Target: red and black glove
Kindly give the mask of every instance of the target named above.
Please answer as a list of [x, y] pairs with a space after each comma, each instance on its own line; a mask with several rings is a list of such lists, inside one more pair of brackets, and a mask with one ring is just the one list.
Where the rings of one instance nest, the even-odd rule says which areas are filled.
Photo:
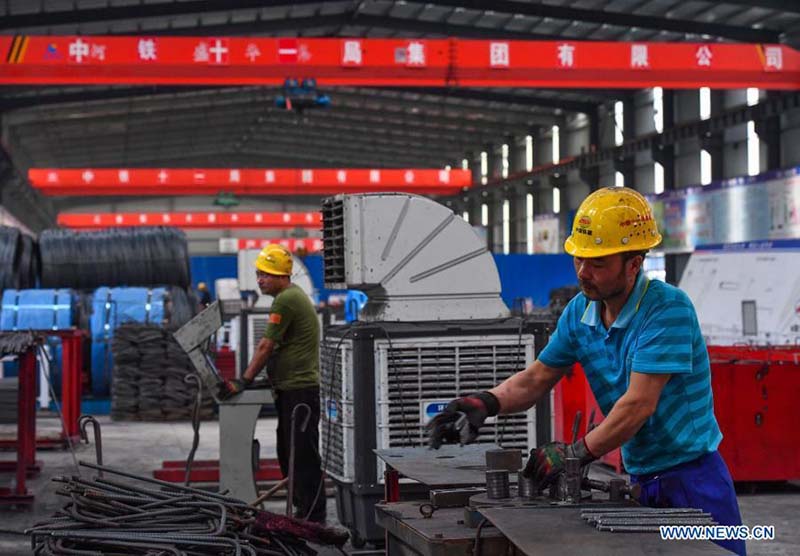
[[428, 426], [430, 431], [429, 446], [434, 449], [438, 449], [443, 443], [454, 443], [467, 444], [472, 442], [477, 438], [479, 430], [487, 418], [497, 415], [500, 410], [500, 403], [496, 396], [488, 391], [484, 391], [451, 401], [442, 412], [434, 417]]
[[221, 400], [226, 400], [240, 393], [248, 386], [252, 383], [252, 380], [247, 380], [243, 378], [239, 379], [234, 379], [225, 381], [219, 385], [217, 397]]
[[581, 438], [571, 445], [561, 442], [550, 442], [532, 450], [528, 461], [523, 471], [523, 475], [534, 479], [534, 481], [540, 488], [545, 487], [554, 481], [565, 470], [565, 459], [570, 458], [578, 458], [582, 467], [597, 459], [589, 450], [585, 443], [585, 439]]

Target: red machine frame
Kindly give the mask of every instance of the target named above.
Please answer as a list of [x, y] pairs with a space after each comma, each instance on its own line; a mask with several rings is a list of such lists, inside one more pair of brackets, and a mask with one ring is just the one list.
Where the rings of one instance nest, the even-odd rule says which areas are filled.
[[[67, 448], [70, 442], [78, 442], [80, 434], [78, 420], [81, 410], [82, 377], [83, 363], [82, 341], [85, 334], [82, 330], [75, 329], [67, 330], [34, 330], [33, 333], [45, 336], [59, 336], [62, 341], [62, 372], [61, 411], [63, 418], [62, 432], [55, 436], [35, 437], [35, 419], [33, 425], [33, 434], [36, 449], [53, 448]], [[24, 408], [31, 407], [35, 416], [36, 391], [35, 360], [34, 367], [33, 386], [30, 391], [26, 390], [24, 398], [20, 397], [20, 411]], [[0, 450], [16, 450], [18, 443], [18, 439], [0, 439]], [[20, 381], [22, 382], [23, 355], [20, 360]], [[22, 383], [19, 390], [22, 392]]]
[[[715, 414], [724, 437], [719, 449], [728, 466], [734, 481], [743, 482], [782, 481], [800, 479], [800, 436], [793, 422], [800, 393], [800, 347], [792, 346], [709, 346]], [[579, 410], [583, 413], [578, 433], [580, 437], [585, 434], [588, 416], [597, 404], [580, 365], [575, 365], [573, 373], [560, 381], [554, 390], [554, 439], [569, 442], [575, 413]], [[605, 462], [620, 472], [623, 467], [618, 449], [601, 458]], [[597, 408], [595, 422], [602, 422], [603, 414]]]
[[29, 505], [33, 503], [34, 497], [27, 489], [26, 478], [37, 475], [41, 468], [41, 464], [35, 461], [35, 433], [36, 423], [35, 404], [36, 382], [36, 352], [34, 347], [19, 356], [18, 395], [18, 415], [17, 438], [13, 441], [17, 454], [16, 461], [0, 462], [0, 471], [15, 471], [16, 484], [14, 488], [0, 487], [0, 505]]

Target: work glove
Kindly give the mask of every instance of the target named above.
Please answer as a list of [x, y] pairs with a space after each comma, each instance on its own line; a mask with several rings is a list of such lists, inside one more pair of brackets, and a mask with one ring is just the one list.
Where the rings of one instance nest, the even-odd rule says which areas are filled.
[[429, 444], [431, 448], [437, 449], [444, 443], [454, 443], [467, 444], [472, 442], [477, 438], [479, 429], [484, 423], [487, 418], [497, 415], [500, 409], [500, 403], [494, 394], [484, 391], [453, 400], [446, 407], [443, 412], [435, 416], [428, 425], [430, 431]]
[[561, 442], [550, 442], [532, 450], [527, 463], [523, 471], [523, 476], [530, 478], [541, 488], [548, 486], [565, 470], [565, 459], [570, 458], [578, 458], [582, 467], [597, 459], [587, 448], [585, 441], [582, 437], [571, 445]]
[[243, 379], [237, 379], [227, 380], [219, 384], [217, 397], [221, 400], [226, 400], [240, 393], [248, 386], [252, 383], [252, 380], [248, 380], [241, 378]]

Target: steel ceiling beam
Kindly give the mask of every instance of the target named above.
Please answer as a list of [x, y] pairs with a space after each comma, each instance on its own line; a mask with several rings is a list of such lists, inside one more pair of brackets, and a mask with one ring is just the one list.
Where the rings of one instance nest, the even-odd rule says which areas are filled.
[[[275, 135], [256, 134], [252, 135], [245, 141], [240, 141], [234, 144], [234, 149], [243, 150], [252, 145], [275, 144], [282, 144], [285, 139], [295, 139], [302, 144], [304, 139], [309, 139], [317, 140], [322, 145], [326, 144], [332, 147], [337, 146], [345, 146], [359, 154], [365, 149], [374, 147], [379, 148], [393, 149], [397, 152], [419, 155], [434, 155], [442, 159], [436, 166], [443, 165], [446, 159], [460, 155], [464, 151], [457, 146], [451, 146], [443, 142], [425, 142], [424, 137], [420, 137], [421, 141], [417, 142], [401, 137], [388, 135], [380, 137], [364, 135], [353, 129], [338, 133], [334, 130], [308, 133], [304, 131], [281, 129]], [[316, 144], [313, 140], [305, 144]]]
[[236, 141], [243, 135], [257, 133], [261, 127], [269, 130], [281, 126], [283, 131], [296, 129], [306, 133], [312, 133], [321, 128], [335, 134], [339, 130], [354, 130], [362, 136], [394, 136], [405, 141], [433, 139], [462, 148], [468, 148], [492, 138], [492, 131], [497, 137], [508, 133], [508, 128], [494, 128], [477, 123], [423, 118], [412, 118], [402, 115], [348, 109], [316, 114], [314, 118], [299, 122], [288, 116], [282, 117], [283, 112], [272, 112], [247, 121], [242, 119], [243, 113], [239, 111], [228, 113], [210, 113], [200, 120], [194, 111], [171, 115], [167, 122], [156, 116], [127, 122], [99, 120], [91, 124], [84, 122], [71, 126], [60, 125], [52, 127], [49, 134], [36, 133], [36, 126], [16, 127], [11, 128], [16, 135], [24, 137], [23, 143], [30, 148], [51, 143], [54, 137], [60, 138], [60, 142], [69, 138], [71, 143], [91, 145], [99, 138], [109, 139], [119, 137], [133, 144], [153, 138], [157, 141], [167, 136], [190, 135], [196, 140], [208, 131], [208, 140]]
[[214, 136], [240, 133], [247, 129], [243, 116], [250, 116], [250, 127], [279, 123], [304, 127], [339, 123], [343, 126], [349, 126], [354, 122], [370, 124], [371, 129], [363, 128], [364, 133], [379, 133], [383, 129], [411, 135], [422, 133], [466, 146], [518, 131], [530, 131], [531, 125], [515, 126], [498, 125], [485, 121], [441, 117], [357, 106], [341, 107], [309, 113], [307, 120], [297, 122], [295, 114], [271, 108], [256, 116], [241, 107], [202, 112], [195, 108], [133, 118], [129, 120], [101, 118], [90, 120], [66, 121], [51, 125], [47, 134], [40, 133], [42, 123], [34, 122], [9, 127], [17, 134], [35, 142], [50, 142], [54, 137], [73, 138], [79, 143], [84, 136], [88, 140], [99, 137], [142, 135], [151, 134], [160, 138], [167, 133], [187, 132], [196, 135], [207, 131]]
[[[769, 9], [781, 12], [800, 13], [800, 3], [792, 1], [780, 0], [724, 0], [725, 3], [745, 6], [749, 8], [760, 8]], [[710, 2], [712, 0], [706, 0]]]
[[592, 113], [600, 102], [580, 101], [530, 95], [521, 96], [509, 93], [503, 93], [473, 89], [457, 88], [442, 88], [430, 87], [407, 91], [418, 94], [461, 99], [476, 100], [525, 106], [535, 106], [554, 109], [558, 109], [570, 112]]
[[411, 18], [404, 18], [391, 15], [373, 15], [360, 13], [352, 18], [350, 26], [373, 27], [417, 33], [425, 35], [437, 35], [445, 37], [482, 38], [499, 38], [529, 40], [539, 39], [544, 40], [551, 40], [558, 37], [550, 34], [514, 31], [501, 28], [479, 27], [469, 25], [451, 24], [446, 22], [427, 21]]
[[[604, 10], [585, 9], [562, 5], [556, 5], [508, 0], [432, 0], [426, 4], [488, 11], [504, 14], [516, 14], [539, 18], [548, 18], [569, 21], [579, 21], [623, 27], [627, 29], [638, 28], [668, 31], [688, 34], [713, 36], [743, 42], [766, 43], [776, 43], [780, 41], [780, 31], [761, 28], [745, 27], [699, 20], [688, 20]], [[788, 5], [793, 2], [783, 2]]]
[[[216, 156], [223, 157], [239, 152], [250, 153], [246, 148], [240, 151], [226, 150], [218, 148], [199, 148], [187, 145], [184, 137], [177, 140], [166, 140], [157, 145], [142, 147], [133, 147], [122, 151], [115, 145], [98, 146], [88, 149], [81, 145], [71, 145], [52, 154], [54, 158], [67, 157], [78, 164], [60, 164], [60, 166], [81, 166], [98, 167], [97, 159], [109, 159], [114, 166], [126, 165], [126, 161], [130, 161], [142, 156], [152, 156], [156, 152], [196, 153], [200, 152], [208, 156], [206, 165], [217, 166]], [[408, 150], [404, 152], [394, 147], [379, 146], [371, 143], [360, 144], [358, 149], [341, 149], [341, 143], [336, 144], [335, 139], [327, 140], [313, 140], [304, 138], [304, 140], [290, 141], [283, 139], [273, 141], [269, 144], [279, 149], [303, 149], [302, 155], [310, 159], [333, 160], [347, 156], [357, 161], [360, 157], [366, 160], [370, 153], [409, 161], [418, 160], [424, 157], [434, 166], [444, 166], [447, 159], [425, 150]], [[352, 166], [370, 167], [364, 160]], [[319, 152], [308, 152], [318, 148]], [[418, 161], [410, 166], [419, 165]], [[368, 145], [370, 150], [366, 151]]]
[[201, 20], [196, 28], [147, 31], [149, 35], [194, 35], [198, 34], [230, 36], [243, 35], [258, 35], [263, 36], [282, 31], [306, 31], [317, 28], [332, 27], [341, 30], [349, 27], [378, 28], [430, 36], [476, 38], [500, 38], [526, 40], [551, 40], [559, 37], [551, 34], [511, 31], [506, 29], [453, 24], [400, 17], [391, 14], [375, 15], [348, 11], [343, 13], [335, 14], [253, 21], [234, 22], [218, 25], [202, 25]]
[[[203, 25], [202, 14], [198, 14], [196, 26], [184, 28], [144, 29], [142, 33], [150, 36], [169, 35], [173, 36], [210, 35], [234, 36], [241, 35], [255, 35], [264, 36], [272, 33], [290, 30], [296, 32], [317, 28], [330, 27], [338, 28], [353, 27], [379, 28], [430, 35], [455, 36], [470, 38], [553, 39], [555, 35], [522, 32], [427, 21], [390, 15], [373, 15], [348, 11], [336, 14], [281, 18], [269, 20], [259, 18], [254, 21], [232, 21], [222, 24]], [[99, 21], [113, 21], [102, 14], [97, 14], [101, 19], [92, 19], [88, 17], [69, 21], [64, 17], [57, 23], [43, 23], [49, 21], [45, 14], [41, 17], [22, 15], [10, 17], [16, 19], [4, 18], [0, 30], [18, 30], [27, 28], [52, 27], [56, 25], [77, 25]], [[117, 9], [128, 10], [127, 15], [115, 18], [117, 20], [139, 20], [144, 19], [139, 14], [140, 6]], [[226, 6], [219, 6], [213, 11], [226, 12], [231, 10]], [[196, 12], [182, 11], [174, 15], [192, 16]], [[113, 8], [97, 9], [97, 12], [112, 10]], [[175, 2], [176, 6], [183, 6], [184, 2]], [[78, 10], [86, 15], [89, 10]], [[17, 25], [13, 23], [22, 21], [23, 25]], [[284, 0], [283, 5], [292, 5]], [[145, 18], [163, 16], [145, 16]], [[112, 33], [108, 34], [129, 34], [127, 33]], [[62, 11], [61, 16], [67, 15]]]
[[[493, 125], [503, 127], [501, 131], [534, 125], [551, 125], [559, 122], [557, 116], [532, 112], [521, 104], [500, 108], [481, 106], [475, 103], [471, 104], [426, 98], [411, 98], [401, 93], [384, 94], [379, 90], [372, 89], [365, 93], [357, 89], [332, 89], [333, 106], [330, 110], [336, 110], [341, 107], [354, 107], [360, 110], [386, 110], [394, 113], [405, 111], [407, 116], [429, 119], [431, 115], [460, 119], [472, 117], [477, 113], [482, 114], [481, 125], [487, 128]], [[242, 93], [209, 95], [208, 97], [193, 95], [154, 99], [152, 103], [144, 99], [136, 104], [98, 105], [96, 115], [82, 106], [83, 113], [50, 111], [46, 115], [34, 113], [16, 114], [9, 121], [15, 123], [26, 121], [38, 122], [44, 118], [51, 122], [61, 118], [74, 122], [95, 119], [106, 119], [113, 115], [128, 116], [141, 113], [150, 114], [168, 111], [171, 115], [181, 111], [200, 109], [205, 113], [231, 104], [251, 106], [247, 110], [262, 109], [277, 112], [281, 110], [273, 106], [271, 94], [278, 94], [277, 90], [273, 93], [252, 89], [238, 90]], [[462, 100], [478, 102], [482, 100], [477, 91], [467, 91]], [[309, 114], [324, 113], [325, 110], [309, 111]], [[173, 95], [174, 89], [170, 87], [168, 95]], [[6, 99], [10, 105], [14, 99]], [[76, 92], [75, 99], [81, 94]], [[449, 95], [454, 99], [458, 95]]]
[[148, 86], [144, 87], [100, 88], [90, 88], [82, 90], [69, 90], [54, 93], [48, 92], [47, 87], [36, 87], [37, 95], [0, 95], [0, 110], [5, 111], [77, 102], [84, 103], [122, 99], [152, 97], [166, 95], [174, 97], [188, 91], [196, 92], [207, 90], [220, 90], [224, 87]]
[[[332, 165], [335, 162], [341, 165], [359, 164], [363, 166], [381, 168], [401, 165], [428, 164], [433, 165], [438, 162], [433, 159], [426, 159], [415, 157], [381, 158], [381, 157], [366, 160], [360, 157], [353, 158], [352, 152], [341, 153], [337, 152], [324, 153], [299, 152], [294, 155], [294, 160], [303, 163], [312, 164], [316, 164], [320, 162], [327, 162]], [[285, 157], [287, 153], [283, 150], [271, 148], [260, 148], [256, 149], [247, 149], [240, 151], [243, 154], [262, 157], [267, 156]]]
[[356, 89], [332, 90], [331, 94], [334, 105], [338, 99], [349, 99], [358, 100], [363, 104], [371, 102], [380, 102], [388, 105], [392, 108], [396, 106], [420, 111], [425, 110], [436, 112], [447, 110], [459, 111], [468, 115], [479, 111], [488, 118], [493, 118], [499, 123], [512, 123], [522, 118], [531, 123], [539, 123], [544, 125], [555, 122], [554, 115], [538, 113], [523, 105], [511, 106], [500, 108], [481, 106], [480, 102], [486, 103], [492, 101], [480, 98], [460, 98], [455, 96], [435, 98], [414, 97], [415, 89], [398, 89], [386, 90], [374, 88], [367, 90]]
[[[435, 0], [426, 4], [523, 15], [535, 17], [613, 25], [627, 28], [634, 27], [714, 36], [747, 42], [777, 42], [777, 31], [744, 27], [719, 23], [695, 21], [553, 5], [505, 0]], [[324, 3], [314, 0], [227, 0], [223, 1], [191, 0], [182, 2], [147, 3], [130, 6], [109, 6], [98, 8], [55, 10], [41, 10], [29, 13], [5, 15], [0, 21], [0, 30], [18, 30], [33, 27], [51, 27], [63, 25], [107, 22], [196, 15], [219, 12], [233, 13], [240, 10], [257, 9]], [[257, 24], [265, 32], [272, 30], [271, 25], [295, 29], [322, 26], [368, 25], [373, 26], [393, 25], [398, 18], [374, 16], [349, 10], [342, 14], [264, 21], [244, 22], [249, 25]], [[726, 0], [727, 3], [800, 14], [800, 5], [782, 0]], [[171, 29], [168, 34], [186, 32], [182, 29]], [[210, 30], [211, 26], [198, 25], [195, 29]], [[236, 28], [237, 23], [223, 27]], [[530, 38], [531, 34], [515, 33]], [[381, 20], [370, 20], [374, 17], [384, 18]], [[461, 26], [450, 26], [452, 30]]]
[[247, 9], [254, 9], [305, 4], [321, 4], [320, 0], [225, 0], [221, 1], [197, 0], [179, 2], [141, 3], [125, 6], [105, 6], [101, 8], [89, 8], [81, 9], [77, 7], [60, 10], [44, 10], [44, 4], [39, 2], [40, 10], [32, 13], [4, 15], [0, 22], [0, 29], [15, 30], [31, 27], [50, 27], [62, 25], [134, 20], [184, 15], [199, 15], [215, 12], [230, 12]]

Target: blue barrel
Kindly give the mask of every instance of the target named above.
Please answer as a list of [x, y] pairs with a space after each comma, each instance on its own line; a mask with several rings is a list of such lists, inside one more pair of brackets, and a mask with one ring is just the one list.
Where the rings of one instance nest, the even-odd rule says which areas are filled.
[[164, 302], [168, 289], [161, 287], [154, 288], [134, 287], [118, 287], [114, 288], [100, 287], [92, 295], [92, 314], [89, 320], [92, 343], [91, 351], [92, 391], [95, 396], [109, 396], [111, 379], [113, 372], [113, 366], [111, 344], [116, 327], [126, 323], [145, 323], [161, 325], [164, 319]]

